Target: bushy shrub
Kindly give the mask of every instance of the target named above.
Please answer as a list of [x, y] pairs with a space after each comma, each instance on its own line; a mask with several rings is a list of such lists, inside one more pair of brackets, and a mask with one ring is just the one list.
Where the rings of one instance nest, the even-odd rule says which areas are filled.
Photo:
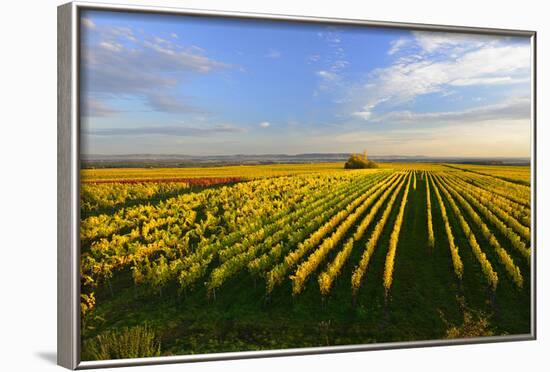
[[463, 313], [463, 323], [459, 325], [451, 325], [442, 317], [443, 320], [447, 327], [445, 338], [451, 339], [462, 338], [483, 337], [494, 336], [495, 333], [491, 326], [490, 319], [491, 317], [480, 311], [475, 311], [466, 306], [465, 298], [461, 296], [457, 296], [458, 305]]
[[89, 340], [84, 341], [82, 353], [84, 360], [97, 360], [120, 359], [131, 358], [152, 357], [161, 355], [160, 342], [158, 341], [154, 332], [151, 328], [146, 325], [144, 326], [137, 326], [130, 328], [123, 328], [119, 330], [113, 330], [104, 332]]
[[345, 164], [345, 169], [358, 169], [377, 168], [378, 166], [375, 162], [368, 160], [364, 155], [358, 154], [352, 154], [348, 160]]
[[464, 312], [464, 320], [463, 325], [453, 326], [448, 329], [446, 333], [446, 337], [451, 339], [456, 338], [460, 338], [483, 337], [492, 336], [495, 334], [491, 328], [490, 323], [488, 318], [482, 314], [476, 314], [468, 312]]

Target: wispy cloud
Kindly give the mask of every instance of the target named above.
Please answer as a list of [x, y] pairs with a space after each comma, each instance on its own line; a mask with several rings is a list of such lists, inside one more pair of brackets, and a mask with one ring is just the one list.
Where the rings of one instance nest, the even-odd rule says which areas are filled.
[[258, 125], [262, 128], [266, 128], [270, 127], [271, 124], [269, 122], [265, 121], [263, 122], [262, 122]]
[[82, 17], [81, 20], [81, 24], [86, 28], [90, 29], [94, 29], [95, 28], [95, 24], [93, 21], [88, 18], [84, 17]]
[[163, 112], [168, 113], [205, 113], [206, 110], [200, 109], [185, 101], [180, 97], [173, 96], [166, 92], [159, 94], [155, 92], [148, 93], [148, 103], [154, 110]]
[[88, 98], [82, 100], [80, 107], [80, 112], [82, 116], [87, 117], [105, 117], [110, 116], [116, 114], [120, 112], [120, 110], [116, 109], [105, 103], [96, 99], [88, 97]]
[[321, 56], [320, 54], [313, 54], [309, 56], [308, 57], [307, 59], [308, 63], [314, 63], [320, 60]]
[[198, 127], [176, 126], [155, 126], [137, 127], [109, 128], [88, 130], [85, 133], [89, 135], [102, 136], [131, 136], [154, 135], [172, 136], [193, 137], [201, 137], [210, 136], [222, 133], [240, 133], [244, 132], [244, 128], [237, 127], [227, 124], [224, 124], [211, 127]]
[[87, 93], [86, 99], [100, 100], [106, 97], [134, 98], [144, 102], [151, 110], [173, 113], [200, 111], [184, 100], [179, 93], [181, 87], [192, 74], [202, 75], [229, 68], [227, 64], [207, 57], [200, 48], [193, 46], [184, 46], [176, 42], [175, 38], [168, 40], [153, 34], [138, 33], [130, 27], [96, 25], [85, 32], [94, 33], [94, 38], [85, 38], [90, 45], [85, 45], [82, 58], [83, 68], [82, 81], [83, 91]]
[[492, 35], [464, 34], [438, 32], [417, 31], [413, 32], [414, 40], [424, 52], [429, 53], [444, 50], [453, 50], [456, 52], [463, 52], [467, 50], [474, 50], [492, 44], [497, 43], [499, 38]]
[[410, 41], [409, 39], [405, 38], [402, 37], [391, 42], [391, 47], [389, 51], [388, 52], [389, 55], [392, 55], [398, 52], [403, 46], [407, 45]]
[[315, 72], [322, 79], [314, 93], [316, 95], [321, 91], [327, 91], [341, 80], [341, 76], [350, 64], [347, 58], [342, 42], [343, 37], [340, 30], [334, 27], [327, 27], [324, 32], [319, 32], [317, 35], [326, 42], [329, 52], [322, 60], [320, 54], [315, 54], [308, 57], [309, 63], [314, 62], [322, 63], [324, 68]]
[[503, 76], [499, 77], [487, 77], [473, 78], [457, 79], [451, 82], [453, 86], [485, 85], [495, 85], [504, 84], [519, 83], [528, 82], [530, 78], [521, 78], [523, 79], [518, 78], [514, 79], [510, 76]]
[[113, 41], [109, 42], [105, 41], [103, 41], [99, 43], [99, 46], [104, 49], [113, 52], [118, 52], [122, 51], [123, 47], [123, 45], [119, 43]]
[[330, 71], [323, 70], [321, 70], [317, 72], [317, 75], [323, 79], [325, 81], [335, 81], [338, 77], [339, 76], [335, 73]]
[[395, 124], [411, 124], [422, 123], [423, 125], [432, 124], [439, 124], [458, 123], [463, 124], [472, 123], [476, 123], [493, 120], [507, 121], [514, 120], [529, 120], [531, 113], [530, 98], [519, 98], [504, 101], [500, 103], [451, 112], [422, 112], [422, 113], [407, 111], [396, 111], [377, 116], [372, 122], [383, 122]]
[[401, 52], [423, 54], [429, 54], [445, 52], [451, 56], [455, 53], [463, 53], [470, 50], [474, 50], [492, 44], [498, 43], [498, 37], [491, 35], [465, 34], [440, 32], [418, 31], [413, 31], [410, 36], [404, 36], [391, 42], [391, 47], [388, 52], [390, 56]]
[[264, 57], [272, 59], [277, 59], [281, 57], [282, 56], [281, 52], [275, 49], [269, 49], [269, 50]]
[[368, 75], [365, 83], [351, 90], [349, 101], [357, 104], [351, 111], [352, 115], [372, 119], [373, 113], [381, 103], [397, 106], [412, 101], [419, 96], [432, 93], [447, 94], [453, 87], [521, 84], [529, 81], [530, 57], [530, 49], [528, 45], [514, 45], [499, 43], [498, 39], [480, 36], [414, 32], [415, 39], [398, 39], [390, 49], [391, 54], [397, 54], [405, 45], [413, 43], [415, 48], [400, 56], [388, 67], [376, 69]]
[[367, 120], [372, 116], [372, 112], [367, 110], [362, 110], [364, 111], [357, 111], [352, 113], [353, 116], [366, 120]]

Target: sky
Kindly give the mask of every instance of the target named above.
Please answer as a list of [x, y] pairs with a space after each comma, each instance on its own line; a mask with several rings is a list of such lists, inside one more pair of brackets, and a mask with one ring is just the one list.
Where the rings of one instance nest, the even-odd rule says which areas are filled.
[[315, 24], [157, 14], [144, 14], [85, 10], [81, 17], [81, 152], [87, 155], [144, 154], [174, 154], [197, 155], [336, 153], [362, 152], [366, 148], [371, 155], [497, 157], [530, 157], [531, 67], [530, 42], [528, 38], [418, 31], [323, 24]]

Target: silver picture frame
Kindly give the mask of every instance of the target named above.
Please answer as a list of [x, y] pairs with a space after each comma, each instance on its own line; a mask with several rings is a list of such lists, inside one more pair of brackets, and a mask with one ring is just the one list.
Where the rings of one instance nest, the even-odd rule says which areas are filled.
[[[111, 4], [75, 1], [59, 6], [57, 15], [58, 51], [58, 78], [57, 103], [58, 107], [57, 206], [57, 364], [70, 369], [79, 369], [208, 361], [300, 355], [350, 352], [389, 349], [536, 340], [536, 288], [537, 228], [536, 179], [537, 175], [536, 96], [537, 67], [536, 60], [537, 35], [535, 31], [391, 22], [336, 18], [205, 10], [166, 7]], [[79, 35], [80, 13], [84, 10], [101, 10], [178, 15], [194, 15], [323, 24], [367, 26], [395, 29], [454, 32], [492, 35], [529, 37], [531, 41], [531, 217], [532, 224], [531, 231], [532, 252], [531, 261], [531, 332], [527, 334], [462, 339], [383, 343], [343, 346], [321, 347], [190, 355], [98, 361], [80, 361], [80, 277], [79, 268], [80, 252], [79, 229], [80, 220], [79, 193], [80, 183], [79, 124]]]

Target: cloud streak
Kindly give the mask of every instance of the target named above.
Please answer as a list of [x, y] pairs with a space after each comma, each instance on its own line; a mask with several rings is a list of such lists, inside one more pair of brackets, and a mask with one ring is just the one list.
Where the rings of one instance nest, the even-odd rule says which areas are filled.
[[83, 17], [81, 19], [81, 23], [83, 27], [90, 29], [95, 29], [95, 23], [91, 20], [89, 18]]
[[282, 55], [280, 51], [274, 49], [270, 49], [265, 56], [267, 58], [273, 59], [277, 59], [281, 57]]
[[334, 81], [338, 79], [338, 75], [336, 73], [329, 71], [323, 70], [321, 70], [317, 72], [317, 75], [323, 79], [325, 81]]
[[423, 125], [430, 124], [462, 123], [461, 124], [494, 120], [510, 121], [511, 120], [530, 120], [531, 108], [530, 99], [526, 98], [519, 98], [491, 105], [473, 108], [459, 111], [447, 112], [428, 112], [420, 113], [408, 111], [396, 111], [387, 113], [379, 116], [372, 120], [374, 122], [379, 122], [397, 124], [415, 124], [422, 123]]
[[212, 127], [203, 128], [178, 126], [154, 126], [125, 128], [109, 128], [88, 130], [85, 133], [89, 135], [102, 136], [139, 136], [158, 135], [167, 136], [190, 137], [203, 137], [226, 133], [243, 133], [245, 129], [226, 124], [223, 124]]
[[80, 112], [83, 117], [104, 117], [111, 116], [120, 112], [120, 110], [114, 108], [101, 101], [97, 100], [93, 98], [89, 98], [87, 99], [83, 99], [80, 106]]

